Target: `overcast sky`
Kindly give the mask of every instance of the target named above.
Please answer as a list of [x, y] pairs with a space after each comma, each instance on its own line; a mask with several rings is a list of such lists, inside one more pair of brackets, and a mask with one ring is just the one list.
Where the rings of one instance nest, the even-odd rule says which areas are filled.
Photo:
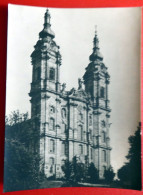
[[[140, 120], [140, 43], [141, 8], [99, 8], [95, 9], [91, 8], [85, 9], [62, 9], [50, 8], [52, 29], [56, 33], [55, 41], [60, 47], [60, 51], [62, 56], [61, 77], [61, 83], [67, 83], [67, 91], [73, 87], [77, 88], [78, 78], [82, 78], [82, 77], [89, 62], [89, 56], [92, 52], [93, 44], [93, 40], [95, 32], [95, 25], [97, 25], [97, 30], [99, 41], [100, 50], [104, 58], [104, 62], [108, 69], [111, 78], [111, 82], [109, 88], [109, 100], [111, 101], [110, 106], [112, 110], [110, 121], [112, 124], [110, 129], [111, 145], [112, 149], [111, 154], [111, 163], [115, 170], [115, 171], [122, 166], [125, 161], [125, 157], [128, 151], [128, 138], [137, 128], [138, 123]], [[44, 15], [46, 8], [9, 5], [8, 30], [8, 47], [7, 70], [7, 85], [6, 110], [7, 116], [11, 111], [19, 109], [21, 113], [28, 111], [30, 114], [30, 105], [28, 93], [30, 92], [30, 85], [32, 78], [32, 69], [30, 56], [38, 39], [39, 32], [43, 29]]]

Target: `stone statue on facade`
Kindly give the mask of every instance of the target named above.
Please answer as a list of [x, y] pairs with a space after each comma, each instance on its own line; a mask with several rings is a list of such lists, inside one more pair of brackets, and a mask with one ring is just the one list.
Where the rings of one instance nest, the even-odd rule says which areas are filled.
[[78, 90], [82, 89], [82, 86], [83, 82], [79, 77], [78, 82]]

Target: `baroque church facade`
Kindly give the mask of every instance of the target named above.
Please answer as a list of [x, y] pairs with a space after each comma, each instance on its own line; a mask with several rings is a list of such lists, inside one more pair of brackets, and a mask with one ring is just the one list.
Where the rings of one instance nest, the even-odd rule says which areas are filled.
[[39, 34], [39, 39], [34, 47], [33, 53], [31, 54], [33, 71], [32, 72], [32, 77], [31, 90], [29, 94], [31, 98], [31, 118], [33, 122], [34, 130], [40, 139], [35, 143], [34, 148], [35, 152], [39, 154], [41, 158], [40, 169], [43, 170], [47, 177], [54, 175], [58, 178], [62, 177], [63, 173], [61, 167], [67, 158], [70, 162], [75, 155], [79, 161], [88, 165], [92, 162], [99, 171], [99, 176], [102, 180], [105, 171], [110, 165], [110, 150], [111, 152], [109, 131], [110, 125], [109, 121], [111, 110], [109, 106], [108, 92], [108, 88], [110, 77], [108, 73], [107, 68], [103, 62], [103, 58], [100, 52], [99, 46], [99, 42], [96, 31], [93, 43], [93, 51], [89, 58], [90, 62], [87, 66], [83, 78], [78, 80], [78, 89], [73, 88], [69, 91], [66, 91], [66, 83], [60, 84], [60, 77], [61, 55], [60, 53], [59, 48], [54, 39], [55, 35], [51, 29], [50, 16], [49, 10], [47, 10], [44, 17], [44, 28]]

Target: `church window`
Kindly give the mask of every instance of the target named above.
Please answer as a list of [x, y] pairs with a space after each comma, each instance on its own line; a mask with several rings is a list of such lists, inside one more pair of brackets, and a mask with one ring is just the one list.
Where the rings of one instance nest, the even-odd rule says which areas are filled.
[[102, 150], [102, 156], [103, 162], [106, 162], [106, 151], [104, 150]]
[[55, 130], [55, 120], [52, 118], [50, 118], [49, 129], [50, 130]]
[[80, 155], [83, 154], [83, 145], [79, 145], [79, 153]]
[[51, 156], [49, 160], [50, 168], [50, 173], [53, 173], [54, 171], [54, 158], [52, 157]]
[[93, 116], [89, 115], [89, 124], [91, 127], [92, 123], [92, 117]]
[[52, 157], [50, 157], [49, 162], [50, 165], [54, 165], [54, 158]]
[[83, 120], [83, 114], [81, 112], [79, 115], [79, 120]]
[[50, 72], [49, 77], [50, 80], [55, 80], [55, 69], [54, 68], [50, 68]]
[[103, 177], [106, 170], [106, 166], [103, 166], [102, 171], [103, 169]]
[[78, 130], [79, 136], [79, 140], [83, 140], [83, 128], [80, 124]]
[[103, 130], [102, 134], [101, 138], [102, 136], [102, 142], [105, 142], [106, 140], [106, 134]]
[[106, 88], [102, 87], [100, 89], [100, 97], [103, 98], [105, 97], [105, 89]]
[[62, 123], [62, 132], [65, 133], [66, 131], [66, 124], [64, 123]]
[[91, 148], [91, 159], [93, 159], [93, 148]]
[[51, 139], [50, 142], [50, 152], [53, 153], [55, 152], [55, 141]]
[[66, 118], [66, 109], [64, 108], [62, 108], [62, 118]]
[[61, 161], [61, 165], [65, 165], [65, 161], [67, 160], [62, 159]]
[[90, 129], [89, 131], [90, 135], [90, 139], [91, 141], [93, 136], [92, 135], [92, 130]]
[[65, 149], [65, 142], [62, 142], [61, 151], [61, 152], [64, 156], [66, 152], [65, 151], [66, 147]]
[[58, 134], [62, 131], [60, 131], [60, 127], [61, 126], [57, 125], [57, 132]]

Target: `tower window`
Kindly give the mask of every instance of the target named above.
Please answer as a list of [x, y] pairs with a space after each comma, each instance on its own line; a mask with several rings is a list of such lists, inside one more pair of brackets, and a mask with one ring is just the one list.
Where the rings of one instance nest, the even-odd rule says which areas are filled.
[[78, 130], [79, 137], [79, 140], [83, 140], [83, 128], [80, 124]]
[[79, 120], [83, 120], [83, 114], [81, 112], [79, 115]]
[[50, 157], [49, 162], [50, 165], [54, 165], [54, 158], [52, 157]]
[[102, 132], [102, 142], [105, 142], [106, 140], [106, 133], [104, 132]]
[[61, 161], [61, 165], [65, 165], [66, 160], [62, 159]]
[[106, 166], [103, 166], [102, 170], [103, 168], [103, 177], [106, 170]]
[[54, 153], [55, 151], [55, 141], [51, 139], [50, 142], [50, 153]]
[[62, 118], [66, 118], [66, 109], [64, 108], [62, 108]]
[[50, 68], [50, 72], [49, 77], [50, 80], [55, 80], [55, 69], [54, 68]]
[[65, 149], [65, 142], [62, 142], [61, 151], [61, 152], [64, 156], [66, 152], [65, 151], [66, 147]]
[[61, 126], [57, 125], [57, 133], [60, 134], [61, 130], [60, 132], [60, 127]]
[[91, 127], [92, 123], [92, 117], [93, 116], [89, 115], [89, 124]]
[[106, 162], [106, 151], [104, 150], [102, 150], [102, 156], [103, 162]]
[[51, 156], [49, 160], [50, 168], [50, 173], [53, 173], [54, 171], [54, 158], [52, 157]]
[[52, 118], [50, 118], [49, 129], [50, 130], [55, 130], [55, 120]]
[[106, 88], [102, 87], [100, 89], [100, 97], [103, 98], [105, 97], [105, 89]]
[[91, 159], [93, 159], [93, 149], [91, 147]]
[[62, 123], [62, 133], [66, 133], [66, 124], [64, 123]]
[[79, 154], [83, 154], [83, 145], [79, 145]]
[[93, 136], [92, 134], [92, 130], [90, 128], [89, 132], [90, 134], [90, 140], [92, 140]]

